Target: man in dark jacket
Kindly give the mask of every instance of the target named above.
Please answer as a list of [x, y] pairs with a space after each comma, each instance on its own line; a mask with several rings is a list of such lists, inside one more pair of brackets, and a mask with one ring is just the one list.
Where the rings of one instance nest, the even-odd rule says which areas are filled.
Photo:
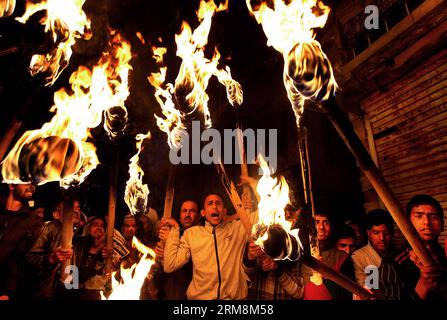
[[415, 195], [409, 202], [407, 206], [407, 212], [412, 223], [429, 252], [432, 256], [436, 264], [432, 266], [423, 266], [418, 258], [408, 245], [404, 246], [400, 254], [398, 253], [395, 261], [398, 265], [397, 270], [402, 279], [404, 287], [403, 289], [409, 292], [412, 297], [416, 299], [438, 299], [443, 300], [447, 299], [447, 261], [442, 248], [438, 241], [439, 236], [444, 228], [444, 213], [442, 207], [438, 201], [429, 195]]
[[[28, 268], [33, 275], [33, 279], [29, 282], [32, 288], [31, 297], [34, 299], [42, 299], [46, 300], [53, 299], [60, 275], [60, 269], [61, 263], [71, 259], [73, 250], [61, 248], [61, 237], [62, 223], [58, 218], [44, 223], [42, 230], [31, 248], [26, 255], [26, 262]], [[61, 216], [62, 206], [62, 202], [56, 204], [52, 211], [52, 216]], [[73, 210], [76, 211], [76, 208], [79, 207], [79, 202], [76, 198], [73, 202]], [[73, 215], [73, 221], [75, 221], [75, 215]], [[73, 228], [74, 235], [76, 230]]]
[[31, 200], [35, 191], [35, 187], [31, 184], [11, 184], [9, 187], [9, 193], [4, 203], [0, 204], [0, 299], [14, 299], [26, 297], [26, 292], [24, 284], [24, 274], [23, 265], [25, 253], [31, 248], [41, 229], [42, 225], [41, 219], [32, 213], [27, 201]]

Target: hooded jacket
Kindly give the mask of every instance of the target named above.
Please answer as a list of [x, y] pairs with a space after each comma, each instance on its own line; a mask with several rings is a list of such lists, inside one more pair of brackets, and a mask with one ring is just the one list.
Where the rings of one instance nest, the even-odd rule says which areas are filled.
[[[166, 242], [164, 257], [164, 269], [167, 274], [173, 272], [184, 266], [191, 258], [193, 265], [193, 277], [187, 291], [187, 298], [191, 300], [228, 300], [241, 300], [247, 298], [248, 290], [247, 282], [249, 279], [242, 266], [243, 254], [247, 239], [246, 232], [240, 220], [234, 220], [230, 222], [223, 222], [214, 227], [207, 222], [202, 226], [195, 226], [186, 230], [179, 240], [179, 228], [174, 228], [170, 233]], [[250, 219], [253, 224], [257, 219], [257, 212], [250, 215]]]

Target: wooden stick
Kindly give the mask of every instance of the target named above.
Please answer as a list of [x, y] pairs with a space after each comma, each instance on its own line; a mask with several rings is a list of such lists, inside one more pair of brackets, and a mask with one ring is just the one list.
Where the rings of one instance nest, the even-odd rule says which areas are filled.
[[[237, 137], [239, 149], [239, 153], [241, 161], [241, 175], [243, 176], [247, 176], [248, 178], [248, 169], [243, 138], [242, 129], [241, 125], [238, 121], [237, 126]], [[250, 199], [251, 199], [250, 192], [250, 187], [247, 185], [243, 185], [243, 194]], [[249, 209], [245, 209], [248, 215], [252, 211]]]
[[[114, 231], [116, 212], [116, 194], [117, 182], [119, 157], [117, 152], [116, 159], [113, 170], [111, 176], [111, 182], [109, 188], [108, 217], [107, 222], [106, 245], [106, 249], [113, 249], [114, 247], [113, 245]], [[106, 277], [111, 278], [112, 268], [113, 257], [108, 257], [105, 262], [105, 273]]]
[[[73, 225], [73, 214], [74, 216], [73, 207], [73, 203], [72, 199], [68, 198], [69, 199], [64, 199], [63, 206], [62, 228], [61, 233], [61, 247], [64, 249], [72, 249]], [[70, 274], [65, 272], [66, 268], [70, 263], [70, 260], [62, 262], [60, 280], [65, 282]]]
[[14, 118], [12, 122], [7, 129], [0, 141], [0, 162], [4, 157], [11, 143], [18, 132], [22, 126], [23, 123], [15, 118]]
[[[168, 175], [168, 179], [166, 189], [165, 201], [164, 205], [163, 218], [168, 219], [172, 218], [172, 211], [175, 192], [175, 171], [176, 167], [171, 163], [169, 164]], [[165, 241], [160, 241], [160, 245], [162, 249], [163, 248], [165, 247]], [[159, 265], [162, 261], [163, 260], [156, 256], [156, 261]]]
[[17, 52], [19, 51], [19, 47], [15, 46], [16, 47], [13, 47], [6, 49], [0, 51], [0, 57], [8, 54]]
[[244, 210], [242, 202], [240, 197], [233, 182], [229, 179], [223, 165], [220, 161], [214, 165], [216, 169], [219, 177], [235, 209], [238, 216], [242, 223], [247, 233], [250, 238], [252, 237], [252, 226], [248, 215], [246, 211]]
[[376, 294], [372, 294], [355, 282], [344, 275], [336, 271], [322, 262], [311, 256], [307, 255], [302, 255], [301, 260], [305, 265], [319, 273], [326, 278], [333, 281], [340, 286], [363, 299], [369, 300], [374, 298], [378, 299], [382, 299], [384, 298]]
[[408, 216], [402, 208], [394, 194], [388, 185], [363, 144], [355, 132], [349, 119], [336, 103], [333, 96], [326, 102], [318, 106], [326, 112], [327, 116], [356, 159], [359, 166], [374, 188], [393, 218], [399, 228], [414, 251], [421, 261], [424, 266], [430, 266], [436, 264], [432, 256], [431, 256], [410, 220]]
[[[306, 206], [306, 210], [310, 212], [312, 221], [307, 225], [308, 229], [309, 243], [311, 256], [318, 259], [321, 256], [319, 243], [317, 235], [317, 228], [315, 218], [315, 209], [312, 188], [310, 164], [308, 148], [308, 139], [307, 130], [305, 127], [301, 126], [298, 131], [298, 142], [300, 158], [302, 178], [303, 182], [304, 195]], [[321, 285], [323, 281], [320, 273], [314, 273], [311, 278], [311, 281], [316, 285]]]
[[320, 251], [315, 222], [315, 209], [312, 189], [311, 176], [309, 157], [308, 146], [307, 131], [305, 127], [301, 127], [298, 131], [298, 142], [299, 150], [304, 193], [305, 201], [307, 209], [311, 212], [312, 222], [308, 225], [309, 231], [310, 249], [312, 257], [318, 258], [320, 255]]
[[168, 174], [168, 179], [167, 183], [165, 199], [164, 206], [163, 217], [168, 219], [171, 218], [172, 214], [172, 210], [174, 198], [175, 188], [175, 167], [174, 165], [170, 163], [169, 165]]

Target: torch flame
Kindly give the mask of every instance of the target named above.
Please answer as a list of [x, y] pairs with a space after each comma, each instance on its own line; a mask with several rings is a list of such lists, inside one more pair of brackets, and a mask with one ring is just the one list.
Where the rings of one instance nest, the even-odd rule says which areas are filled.
[[[268, 228], [275, 225], [283, 229], [289, 237], [295, 238], [299, 246], [302, 247], [298, 235], [298, 229], [292, 229], [292, 222], [287, 220], [286, 219], [284, 208], [290, 202], [289, 195], [289, 187], [283, 176], [279, 179], [271, 177], [271, 172], [265, 159], [260, 155], [258, 159], [263, 175], [258, 182], [257, 191], [260, 197], [260, 200], [258, 204], [259, 220], [253, 227], [252, 233], [256, 239], [255, 243], [263, 248], [264, 248], [264, 244], [268, 239]], [[281, 259], [286, 259], [291, 257], [292, 252], [292, 248], [290, 245], [287, 252], [282, 255]]]
[[338, 89], [330, 62], [315, 37], [315, 28], [323, 28], [326, 23], [330, 10], [321, 0], [289, 0], [286, 4], [285, 0], [271, 0], [272, 6], [269, 6], [265, 0], [257, 7], [251, 5], [252, 0], [246, 0], [247, 7], [261, 25], [268, 40], [267, 44], [282, 54], [285, 62], [283, 76], [283, 81], [297, 121], [297, 125], [300, 126], [300, 119], [304, 109], [305, 100], [322, 101], [326, 100]]
[[131, 158], [129, 166], [129, 173], [130, 177], [126, 184], [125, 197], [125, 201], [130, 210], [133, 215], [137, 214], [139, 212], [146, 213], [147, 207], [147, 199], [149, 194], [149, 190], [147, 185], [142, 183], [144, 172], [139, 164], [139, 157], [142, 150], [142, 144], [145, 139], [151, 139], [150, 131], [146, 134], [137, 134], [136, 139], [137, 153]]
[[[213, 75], [217, 77], [218, 81], [226, 87], [228, 99], [231, 105], [236, 106], [241, 105], [243, 100], [243, 92], [240, 84], [231, 77], [230, 67], [219, 68], [220, 53], [216, 50], [211, 60], [205, 57], [205, 47], [208, 42], [208, 38], [212, 23], [212, 19], [217, 12], [228, 10], [228, 0], [218, 6], [212, 1], [201, 0], [197, 14], [200, 24], [193, 32], [188, 23], [183, 22], [180, 33], [176, 35], [175, 39], [177, 46], [177, 56], [183, 60], [174, 85], [170, 83], [165, 84], [167, 68], [163, 66], [158, 73], [152, 73], [148, 80], [156, 90], [155, 96], [162, 109], [165, 119], [156, 116], [158, 128], [168, 134], [168, 143], [171, 148], [180, 148], [181, 140], [186, 128], [183, 122], [187, 116], [198, 111], [204, 118], [204, 125], [208, 128], [212, 126], [211, 118], [208, 106], [209, 97], [206, 91], [210, 79]], [[154, 58], [160, 66], [163, 62], [163, 55], [167, 49], [153, 48]]]
[[67, 187], [73, 184], [80, 184], [99, 163], [96, 153], [96, 149], [92, 142], [88, 141], [90, 129], [100, 125], [103, 113], [113, 107], [119, 106], [124, 107], [124, 102], [129, 93], [127, 85], [127, 77], [130, 67], [129, 62], [131, 57], [129, 44], [124, 41], [116, 34], [112, 32], [113, 37], [112, 46], [109, 52], [104, 53], [98, 65], [94, 67], [92, 71], [82, 66], [72, 74], [69, 80], [71, 87], [71, 92], [63, 88], [54, 94], [54, 105], [51, 110], [55, 114], [51, 120], [43, 125], [41, 129], [28, 131], [22, 136], [2, 163], [2, 175], [5, 182], [10, 183], [19, 183], [32, 181], [38, 184], [42, 184], [52, 181], [59, 181], [62, 187]]
[[12, 15], [15, 9], [15, 0], [0, 0], [0, 17], [6, 17]]
[[130, 44], [116, 31], [111, 31], [112, 38], [110, 42], [110, 50], [104, 53], [99, 62], [99, 66], [93, 70], [92, 81], [92, 104], [95, 105], [95, 109], [103, 109], [105, 117], [104, 128], [110, 137], [114, 138], [126, 128], [127, 120], [127, 109], [124, 104], [130, 93], [128, 79], [130, 70], [132, 70], [130, 63], [132, 56]]
[[145, 246], [135, 237], [132, 239], [132, 244], [142, 255], [138, 263], [136, 263], [126, 270], [121, 264], [121, 281], [117, 281], [115, 278], [116, 272], [112, 272], [112, 292], [107, 299], [101, 291], [101, 300], [140, 300], [140, 291], [146, 277], [155, 261], [155, 252], [151, 249]]
[[40, 21], [45, 27], [45, 32], [51, 32], [56, 47], [51, 52], [44, 55], [37, 54], [32, 57], [30, 65], [30, 71], [33, 76], [41, 72], [45, 72], [49, 74], [47, 78], [47, 85], [50, 86], [54, 83], [68, 64], [72, 54], [72, 48], [78, 38], [90, 39], [91, 35], [91, 31], [90, 22], [82, 8], [86, 0], [44, 0], [38, 3], [34, 3], [33, 1], [27, 0], [26, 5], [26, 10], [23, 16], [15, 19], [21, 23], [26, 23], [29, 18], [40, 11], [46, 11], [46, 16]]

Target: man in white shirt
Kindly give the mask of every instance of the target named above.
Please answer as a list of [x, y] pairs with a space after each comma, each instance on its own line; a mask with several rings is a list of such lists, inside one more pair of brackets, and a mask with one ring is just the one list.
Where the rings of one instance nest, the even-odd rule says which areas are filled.
[[367, 214], [366, 223], [368, 239], [368, 244], [352, 253], [352, 258], [355, 269], [356, 282], [363, 287], [367, 287], [371, 284], [365, 282], [372, 269], [377, 268], [378, 271], [382, 262], [382, 258], [390, 254], [393, 250], [393, 237], [394, 229], [393, 220], [389, 213], [381, 209], [375, 209]]

